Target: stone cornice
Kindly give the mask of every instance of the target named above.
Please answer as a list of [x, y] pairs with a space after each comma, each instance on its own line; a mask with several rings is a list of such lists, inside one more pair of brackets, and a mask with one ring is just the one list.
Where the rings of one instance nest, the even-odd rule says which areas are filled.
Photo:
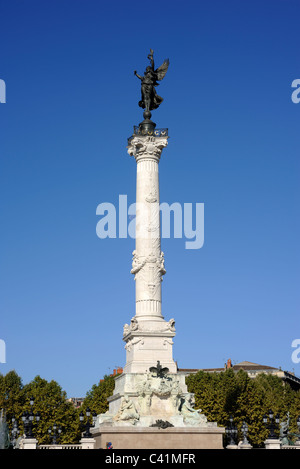
[[126, 343], [129, 339], [136, 337], [142, 337], [140, 338], [147, 337], [154, 337], [173, 338], [176, 334], [176, 332], [168, 331], [159, 331], [155, 330], [151, 331], [139, 330], [137, 331], [131, 331], [125, 335], [124, 334], [123, 339]]

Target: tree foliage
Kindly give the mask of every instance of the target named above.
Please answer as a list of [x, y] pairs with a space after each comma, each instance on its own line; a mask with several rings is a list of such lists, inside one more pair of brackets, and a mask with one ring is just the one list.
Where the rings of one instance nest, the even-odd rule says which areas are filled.
[[35, 436], [40, 444], [48, 444], [52, 442], [48, 432], [49, 428], [56, 424], [62, 428], [59, 443], [63, 444], [76, 442], [80, 437], [80, 433], [78, 413], [70, 401], [68, 401], [66, 393], [61, 388], [58, 383], [53, 380], [49, 382], [37, 375], [29, 384], [24, 386], [23, 390], [27, 399], [23, 409], [29, 410], [30, 404], [28, 404], [31, 395], [34, 399], [34, 412], [40, 412], [40, 422], [35, 425]]
[[80, 423], [79, 415], [81, 411], [85, 412], [88, 406], [95, 414], [104, 413], [108, 410], [108, 403], [107, 399], [113, 392], [115, 383], [113, 376], [106, 376], [87, 393], [81, 408], [76, 409], [68, 399], [66, 393], [62, 389], [57, 382], [53, 380], [49, 382], [37, 375], [32, 381], [27, 384], [23, 385], [21, 377], [14, 371], [10, 371], [5, 376], [0, 374], [0, 409], [5, 409], [7, 422], [11, 431], [12, 427], [12, 416], [17, 420], [21, 436], [25, 431], [22, 416], [24, 412], [30, 412], [31, 409], [30, 402], [31, 397], [34, 397], [33, 414], [40, 413], [40, 420], [38, 423], [34, 420], [32, 433], [40, 444], [51, 444], [52, 440], [48, 432], [48, 428], [53, 428], [53, 425], [61, 426], [62, 431], [59, 437], [58, 443], [63, 444], [68, 444], [77, 443], [81, 438], [82, 433], [84, 429]]
[[186, 380], [189, 392], [195, 393], [195, 408], [200, 408], [210, 421], [216, 421], [218, 425], [226, 427], [229, 423], [229, 418], [231, 414], [237, 427], [239, 439], [242, 439], [241, 427], [245, 420], [249, 428], [248, 439], [254, 447], [261, 447], [268, 435], [268, 431], [263, 423], [263, 417], [271, 408], [274, 414], [279, 414], [281, 421], [286, 420], [286, 413], [290, 412], [290, 431], [297, 432], [296, 420], [300, 413], [300, 391], [295, 391], [279, 377], [262, 373], [255, 378], [250, 378], [246, 372], [242, 370], [236, 373], [231, 368], [221, 373], [209, 373], [200, 371], [196, 374], [189, 375]]
[[[290, 432], [298, 432], [296, 421], [300, 413], [300, 391], [296, 391], [277, 376], [261, 373], [255, 378], [250, 378], [246, 372], [242, 370], [236, 373], [231, 369], [218, 373], [209, 373], [201, 371], [186, 378], [188, 391], [195, 394], [195, 408], [201, 408], [208, 420], [217, 422], [219, 426], [227, 426], [229, 422], [229, 416], [232, 415], [239, 432], [237, 437], [242, 438], [241, 427], [245, 420], [249, 427], [248, 439], [254, 447], [261, 447], [269, 434], [263, 423], [263, 417], [271, 408], [275, 415], [279, 413], [282, 422], [286, 419], [286, 413], [290, 413]], [[113, 394], [115, 383], [115, 377], [106, 375], [99, 383], [94, 385], [87, 393], [81, 408], [76, 409], [68, 399], [66, 394], [55, 380], [49, 382], [37, 375], [30, 383], [23, 385], [22, 380], [15, 371], [10, 371], [4, 376], [0, 374], [0, 408], [5, 410], [8, 425], [12, 428], [11, 417], [15, 416], [22, 434], [24, 430], [22, 419], [23, 411], [30, 411], [30, 397], [34, 398], [33, 413], [39, 412], [41, 418], [39, 423], [34, 422], [33, 433], [40, 444], [50, 444], [51, 440], [48, 433], [48, 428], [56, 424], [62, 427], [59, 443], [66, 444], [79, 442], [83, 430], [80, 426], [79, 413], [89, 407], [91, 411], [97, 414], [104, 413], [108, 410], [108, 397]]]
[[47, 381], [39, 376], [35, 377], [30, 383], [23, 385], [21, 379], [15, 371], [10, 371], [6, 376], [0, 375], [0, 408], [5, 409], [8, 426], [12, 429], [12, 424], [11, 420], [13, 416], [16, 418], [20, 432], [20, 436], [24, 434], [24, 425], [22, 419], [22, 413], [31, 411], [30, 400], [32, 396], [34, 399], [34, 404], [32, 410], [34, 414], [39, 413], [41, 418], [38, 424], [35, 420], [33, 426], [33, 434], [40, 444], [48, 444], [52, 442], [48, 432], [49, 427], [53, 427], [54, 424], [61, 425], [62, 431], [59, 442], [63, 444], [77, 442], [80, 437], [80, 433], [78, 412], [68, 400], [66, 394], [55, 381]]
[[108, 409], [109, 405], [108, 404], [107, 398], [113, 394], [115, 384], [114, 377], [109, 375], [105, 375], [104, 378], [100, 381], [98, 385], [93, 385], [92, 389], [88, 392], [84, 401], [83, 406], [83, 412], [89, 406], [90, 410], [95, 412], [98, 414], [105, 413]]

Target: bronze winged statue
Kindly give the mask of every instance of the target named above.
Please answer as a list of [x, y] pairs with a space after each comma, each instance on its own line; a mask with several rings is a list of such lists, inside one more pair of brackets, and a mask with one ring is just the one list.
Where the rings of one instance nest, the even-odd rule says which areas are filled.
[[149, 112], [154, 109], [158, 108], [163, 100], [164, 99], [157, 94], [155, 87], [159, 85], [158, 81], [161, 81], [165, 76], [169, 66], [169, 59], [165, 59], [162, 65], [156, 69], [155, 68], [153, 56], [154, 52], [151, 48], [148, 57], [151, 65], [147, 66], [143, 76], [139, 75], [136, 70], [134, 73], [141, 81], [141, 99], [139, 102], [139, 106]]
[[162, 367], [162, 364], [161, 366], [160, 361], [157, 361], [157, 365], [149, 368], [149, 371], [152, 373], [156, 373], [157, 377], [159, 377], [163, 378], [169, 371], [170, 370], [166, 367]]

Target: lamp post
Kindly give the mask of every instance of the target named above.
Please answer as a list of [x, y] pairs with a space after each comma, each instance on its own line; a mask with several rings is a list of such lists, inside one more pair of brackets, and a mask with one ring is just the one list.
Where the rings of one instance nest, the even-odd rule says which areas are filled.
[[296, 423], [298, 428], [298, 432], [297, 439], [295, 443], [296, 446], [300, 446], [300, 415], [299, 415], [296, 421]]
[[263, 422], [268, 430], [269, 430], [269, 434], [268, 439], [276, 439], [277, 437], [275, 434], [274, 430], [277, 429], [280, 419], [279, 415], [278, 413], [275, 417], [275, 424], [274, 421], [274, 413], [271, 411], [273, 410], [269, 410], [268, 416], [266, 415], [263, 416]]
[[22, 418], [23, 424], [24, 422], [24, 428], [25, 438], [28, 439], [34, 438], [33, 437], [32, 431], [34, 419], [35, 420], [39, 423], [40, 417], [38, 411], [35, 415], [33, 412], [34, 399], [32, 396], [30, 399], [30, 404], [31, 408], [29, 413], [28, 411], [23, 412]]
[[247, 438], [248, 432], [248, 426], [246, 422], [244, 421], [242, 425], [241, 429], [243, 436], [243, 440], [242, 444], [249, 444], [249, 442]]
[[13, 416], [11, 420], [13, 425], [13, 427], [11, 431], [12, 437], [11, 443], [13, 448], [14, 449], [15, 449], [17, 442], [17, 437], [20, 432], [19, 430], [17, 421], [14, 416]]
[[[90, 411], [89, 407], [87, 407], [86, 412], [86, 422], [85, 427], [86, 429], [84, 435], [83, 433], [83, 438], [91, 438], [92, 436], [92, 434], [90, 432], [90, 428], [93, 427], [94, 427], [96, 421], [97, 415], [94, 411], [92, 414], [92, 425], [90, 422], [91, 411]], [[79, 416], [81, 424], [83, 425], [84, 417], [84, 413], [82, 412], [81, 411]]]
[[[52, 428], [50, 426], [48, 430], [49, 435], [52, 439], [52, 444], [54, 445], [58, 444], [57, 443], [58, 438], [62, 431], [62, 430], [61, 426], [58, 427], [56, 423], [55, 423]], [[53, 431], [53, 435], [52, 433]]]
[[244, 439], [243, 438], [243, 443], [247, 444], [249, 443], [247, 438], [248, 432], [248, 424], [247, 426], [246, 422], [243, 422], [242, 428], [241, 428]]
[[238, 432], [237, 428], [233, 423], [233, 419], [232, 415], [230, 415], [229, 420], [229, 424], [225, 429], [225, 431], [229, 439], [230, 439], [228, 447], [229, 446], [236, 446], [236, 440], [237, 432]]

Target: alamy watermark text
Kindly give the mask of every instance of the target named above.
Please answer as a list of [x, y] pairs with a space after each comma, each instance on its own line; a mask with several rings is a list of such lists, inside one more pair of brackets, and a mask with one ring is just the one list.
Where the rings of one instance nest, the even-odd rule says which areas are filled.
[[[177, 202], [171, 204], [165, 203], [154, 203], [149, 205], [141, 203], [133, 203], [128, 206], [127, 199], [127, 195], [119, 195], [119, 205], [117, 209], [114, 204], [108, 202], [104, 202], [98, 205], [96, 210], [96, 214], [101, 217], [97, 224], [96, 229], [97, 236], [101, 239], [110, 238], [127, 238], [128, 236], [134, 239], [139, 238], [146, 238], [150, 236], [158, 237], [156, 226], [158, 218], [160, 219], [161, 233], [161, 238], [186, 238], [185, 249], [200, 249], [204, 243], [204, 203], [198, 203], [194, 204], [190, 203], [181, 204]], [[139, 226], [136, 226], [137, 214], [138, 214]]]

